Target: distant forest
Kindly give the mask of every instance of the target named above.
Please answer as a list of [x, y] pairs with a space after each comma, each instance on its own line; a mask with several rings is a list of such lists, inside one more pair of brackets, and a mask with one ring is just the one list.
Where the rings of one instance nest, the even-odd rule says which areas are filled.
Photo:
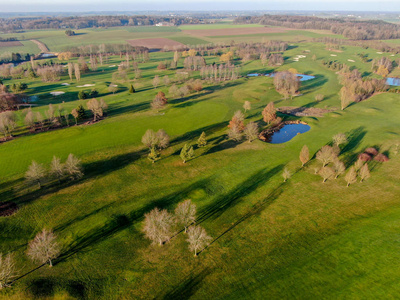
[[61, 17], [15, 18], [0, 18], [0, 32], [17, 32], [22, 30], [39, 29], [77, 29], [103, 27], [130, 26], [137, 26], [154, 25], [161, 22], [170, 23], [174, 25], [189, 24], [198, 24], [202, 22], [202, 19], [191, 17], [187, 17], [151, 16], [103, 16], [98, 16]]
[[372, 40], [395, 39], [400, 38], [400, 25], [394, 24], [379, 20], [362, 21], [339, 18], [328, 18], [326, 19], [317, 17], [305, 16], [273, 15], [266, 15], [262, 16], [245, 16], [236, 18], [234, 23], [259, 24], [273, 26], [280, 26], [298, 29], [306, 29], [329, 30], [336, 34], [344, 35], [347, 38], [357, 40]]

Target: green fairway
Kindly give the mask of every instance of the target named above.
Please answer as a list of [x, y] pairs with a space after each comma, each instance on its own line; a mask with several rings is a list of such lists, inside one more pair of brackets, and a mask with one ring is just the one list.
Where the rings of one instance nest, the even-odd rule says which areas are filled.
[[[343, 46], [339, 52], [328, 51], [325, 44], [313, 42], [292, 43], [283, 54], [284, 64], [278, 67], [262, 66], [261, 60], [232, 61], [240, 67], [240, 78], [228, 82], [204, 83], [203, 91], [181, 98], [174, 98], [162, 81], [163, 76], [175, 77], [175, 70], [158, 70], [159, 63], [172, 60], [174, 52], [150, 52], [150, 61], [138, 64], [143, 76], [138, 80], [131, 69], [128, 73], [128, 82], [118, 82], [119, 91], [113, 94], [108, 90], [113, 74], [125, 57], [114, 56], [96, 71], [83, 74], [79, 84], [64, 74], [58, 82], [45, 83], [38, 79], [4, 80], [5, 84], [28, 82], [27, 94], [39, 96], [32, 110], [44, 113], [50, 103], [56, 107], [60, 104], [69, 111], [81, 104], [86, 107], [87, 100], [78, 100], [78, 91], [96, 89], [109, 106], [107, 117], [96, 123], [69, 127], [30, 134], [26, 130], [0, 146], [0, 191], [3, 202], [14, 201], [20, 208], [13, 216], [0, 218], [0, 253], [14, 252], [21, 276], [11, 288], [0, 290], [0, 299], [353, 299], [395, 299], [400, 297], [399, 215], [400, 211], [400, 155], [395, 155], [394, 146], [400, 142], [400, 94], [381, 93], [340, 111], [339, 84], [336, 72], [324, 66], [321, 60], [336, 60], [356, 68], [366, 77], [381, 78], [371, 72], [372, 62], [362, 62], [357, 54], [365, 53], [370, 60], [383, 56], [398, 59], [370, 48]], [[245, 124], [253, 121], [266, 128], [261, 112], [271, 100], [276, 107], [291, 106], [331, 110], [322, 117], [309, 116], [299, 117], [278, 114], [286, 120], [300, 120], [310, 125], [311, 130], [283, 144], [271, 144], [260, 141], [235, 143], [227, 137], [227, 126], [235, 111], [241, 110], [245, 101], [250, 101], [253, 108], [245, 113]], [[67, 46], [122, 42], [128, 39], [151, 37], [167, 37], [185, 44], [206, 44], [205, 40], [183, 34], [180, 30], [236, 28], [229, 24], [189, 25], [158, 30], [153, 27], [79, 30], [83, 34], [68, 38], [62, 31], [40, 31], [24, 32], [25, 38], [41, 40], [54, 52]], [[197, 221], [214, 240], [197, 258], [188, 250], [186, 233], [180, 232], [163, 246], [153, 245], [142, 234], [143, 215], [156, 207], [174, 210], [177, 203], [190, 198], [197, 207]], [[339, 157], [349, 168], [366, 147], [375, 147], [391, 159], [386, 163], [370, 162], [371, 178], [346, 187], [344, 176], [322, 183], [322, 178], [313, 172], [321, 163], [314, 158], [302, 168], [298, 157], [302, 146], [308, 145], [312, 157], [338, 133], [346, 133], [348, 140]], [[81, 158], [85, 174], [79, 181], [47, 184], [41, 190], [24, 184], [24, 175], [32, 160], [48, 165], [55, 154], [63, 160], [71, 153]], [[26, 257], [27, 244], [44, 228], [53, 229], [62, 247], [61, 254], [52, 268], [34, 263]], [[300, 95], [286, 100], [275, 91], [272, 77], [246, 78], [249, 73], [263, 74], [294, 68], [298, 73], [313, 75], [315, 79], [301, 83]], [[147, 159], [148, 150], [140, 142], [147, 129], [164, 129], [171, 137], [171, 147], [161, 151], [161, 159], [153, 164]], [[314, 38], [323, 34], [296, 30], [281, 34], [272, 34], [266, 39]], [[150, 104], [159, 90], [165, 92], [169, 105], [160, 111], [151, 110]], [[195, 145], [195, 158], [184, 164], [179, 155], [184, 144]], [[207, 134], [207, 146], [199, 149], [195, 143], [203, 131]], [[284, 183], [282, 172], [286, 166], [294, 175]], [[204, 56], [208, 65], [219, 61], [219, 57]], [[266, 36], [243, 36], [243, 40], [257, 41]], [[152, 81], [156, 74], [161, 78], [161, 84], [154, 89]], [[18, 124], [23, 125], [23, 112], [18, 110]], [[54, 97], [48, 93], [60, 90], [66, 94]], [[322, 102], [314, 100], [317, 93], [326, 96]], [[128, 93], [130, 83], [135, 86], [136, 94]], [[200, 78], [199, 71], [192, 71], [191, 77]], [[305, 55], [298, 62], [292, 59], [297, 55]], [[183, 58], [177, 64], [180, 71], [183, 67]], [[79, 88], [85, 84], [93, 84], [93, 87]], [[225, 35], [220, 41], [232, 39]]]

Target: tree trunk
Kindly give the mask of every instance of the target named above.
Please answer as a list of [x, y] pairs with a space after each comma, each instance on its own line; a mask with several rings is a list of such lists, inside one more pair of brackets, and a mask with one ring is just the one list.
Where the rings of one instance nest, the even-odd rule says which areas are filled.
[[40, 190], [41, 188], [41, 183], [39, 179], [38, 181], [38, 186]]
[[49, 267], [52, 267], [53, 266], [52, 261], [53, 260], [49, 259]]

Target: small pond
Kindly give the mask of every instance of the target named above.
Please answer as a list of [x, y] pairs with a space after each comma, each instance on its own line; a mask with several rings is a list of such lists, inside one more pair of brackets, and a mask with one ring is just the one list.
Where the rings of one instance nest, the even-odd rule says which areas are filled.
[[[315, 76], [302, 74], [297, 74], [296, 74], [298, 78], [299, 76], [300, 81], [305, 81], [310, 80], [315, 78]], [[275, 73], [269, 73], [271, 74], [267, 74], [264, 76], [273, 77], [275, 76]]]
[[257, 73], [250, 73], [252, 74], [247, 74], [248, 77], [257, 77], [260, 75]]
[[400, 86], [400, 78], [389, 78], [391, 77], [387, 78], [386, 83], [387, 84], [393, 86]]
[[306, 124], [287, 124], [282, 127], [279, 131], [274, 132], [270, 138], [268, 140], [269, 143], [275, 144], [279, 144], [284, 143], [290, 140], [299, 134], [304, 133], [310, 130], [310, 126]]

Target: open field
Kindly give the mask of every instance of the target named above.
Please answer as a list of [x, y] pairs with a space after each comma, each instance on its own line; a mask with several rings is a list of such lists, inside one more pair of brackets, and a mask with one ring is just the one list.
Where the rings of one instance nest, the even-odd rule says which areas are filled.
[[[337, 60], [357, 69], [366, 77], [381, 78], [371, 72], [372, 61], [362, 62], [357, 54], [365, 52], [370, 60], [384, 56], [397, 60], [400, 55], [378, 54], [377, 50], [345, 46], [340, 53], [328, 51], [325, 44], [302, 42], [293, 44], [283, 54], [285, 61], [280, 67], [262, 66], [260, 60], [232, 61], [241, 66], [239, 79], [227, 82], [204, 83], [204, 90], [182, 98], [174, 98], [163, 82], [155, 89], [151, 83], [155, 75], [174, 77], [175, 70], [157, 70], [159, 62], [173, 59], [173, 52], [150, 52], [150, 61], [138, 64], [143, 76], [137, 80], [133, 71], [128, 72], [128, 82], [118, 82], [119, 90], [115, 95], [107, 90], [121, 61], [120, 56], [113, 56], [95, 71], [83, 74], [81, 82], [71, 81], [65, 73], [58, 82], [44, 83], [40, 79], [4, 80], [5, 84], [28, 82], [27, 94], [39, 96], [32, 110], [44, 113], [50, 103], [56, 107], [60, 104], [69, 111], [81, 104], [86, 106], [87, 100], [77, 100], [78, 91], [96, 89], [109, 106], [107, 117], [99, 122], [21, 136], [0, 145], [0, 193], [2, 202], [13, 201], [19, 205], [16, 215], [0, 219], [0, 253], [14, 252], [22, 276], [8, 289], [0, 290], [0, 299], [348, 299], [395, 299], [400, 297], [399, 215], [400, 211], [400, 154], [395, 155], [394, 146], [400, 142], [400, 94], [382, 93], [340, 111], [339, 84], [336, 72], [323, 66], [321, 60]], [[299, 117], [279, 115], [287, 120], [302, 120], [311, 126], [311, 130], [283, 144], [270, 144], [259, 141], [234, 143], [226, 137], [227, 126], [235, 111], [242, 110], [244, 101], [251, 101], [252, 108], [245, 113], [245, 123], [253, 121], [265, 128], [261, 112], [271, 100], [278, 107], [292, 106], [333, 110], [321, 117]], [[190, 198], [197, 206], [197, 221], [214, 240], [196, 259], [187, 248], [186, 236], [182, 231], [161, 247], [152, 245], [141, 232], [143, 215], [155, 207], [174, 210], [177, 203]], [[370, 162], [371, 178], [346, 187], [344, 176], [323, 182], [313, 169], [321, 164], [314, 159], [302, 168], [298, 156], [303, 145], [308, 145], [312, 156], [323, 146], [330, 143], [333, 135], [341, 132], [347, 134], [349, 141], [342, 149], [340, 156], [348, 168], [366, 147], [375, 147], [389, 156], [390, 161], [384, 163]], [[84, 34], [69, 38], [62, 33], [48, 31], [24, 33], [26, 37], [44, 42], [51, 51], [63, 48], [69, 40], [73, 45], [128, 40], [193, 39], [179, 31], [111, 30], [81, 30]], [[54, 154], [65, 160], [70, 152], [82, 159], [85, 175], [80, 181], [46, 185], [40, 190], [25, 185], [23, 176], [32, 160], [48, 165]], [[52, 268], [34, 263], [25, 256], [27, 244], [44, 227], [53, 229], [62, 247], [61, 254]], [[248, 73], [268, 73], [293, 68], [299, 73], [312, 75], [316, 78], [302, 83], [300, 96], [285, 100], [275, 91], [272, 77], [245, 78]], [[157, 130], [163, 128], [171, 137], [171, 146], [161, 152], [161, 159], [153, 164], [146, 158], [148, 151], [140, 141], [147, 129]], [[293, 30], [289, 32], [257, 35], [244, 35], [242, 40], [291, 39], [300, 33], [309, 38], [324, 34]], [[169, 103], [160, 113], [150, 109], [150, 103], [159, 90], [165, 92]], [[185, 143], [195, 146], [195, 158], [184, 164], [178, 155]], [[208, 146], [197, 149], [196, 142], [203, 130], [207, 136]], [[231, 24], [207, 25], [206, 31], [233, 28]], [[282, 173], [286, 166], [294, 175], [283, 183]], [[219, 63], [219, 57], [205, 56], [206, 64]], [[136, 93], [128, 94], [129, 84], [135, 85]], [[23, 112], [19, 111], [17, 123], [23, 124]], [[325, 95], [324, 101], [314, 101], [317, 94]], [[53, 91], [65, 92], [59, 96], [50, 96]], [[292, 59], [298, 55], [305, 55], [298, 62]], [[183, 58], [177, 64], [180, 71], [183, 67]], [[199, 79], [197, 70], [192, 76]]]
[[0, 41], [0, 47], [16, 47], [23, 46], [23, 44], [19, 41], [9, 41], [3, 42], [5, 41]]
[[201, 29], [193, 30], [183, 30], [183, 34], [184, 33], [191, 35], [199, 36], [203, 37], [210, 36], [216, 37], [220, 36], [237, 35], [245, 35], [262, 34], [277, 33], [281, 33], [285, 32], [290, 29], [274, 27], [248, 27], [246, 28], [233, 28], [213, 29], [209, 29], [199, 30]]
[[181, 47], [185, 45], [183, 44], [178, 42], [170, 39], [164, 38], [155, 38], [153, 39], [144, 39], [128, 40], [128, 43], [133, 46], [141, 46], [146, 47], [150, 49], [161, 49], [165, 47], [168, 47], [172, 49], [175, 47]]

